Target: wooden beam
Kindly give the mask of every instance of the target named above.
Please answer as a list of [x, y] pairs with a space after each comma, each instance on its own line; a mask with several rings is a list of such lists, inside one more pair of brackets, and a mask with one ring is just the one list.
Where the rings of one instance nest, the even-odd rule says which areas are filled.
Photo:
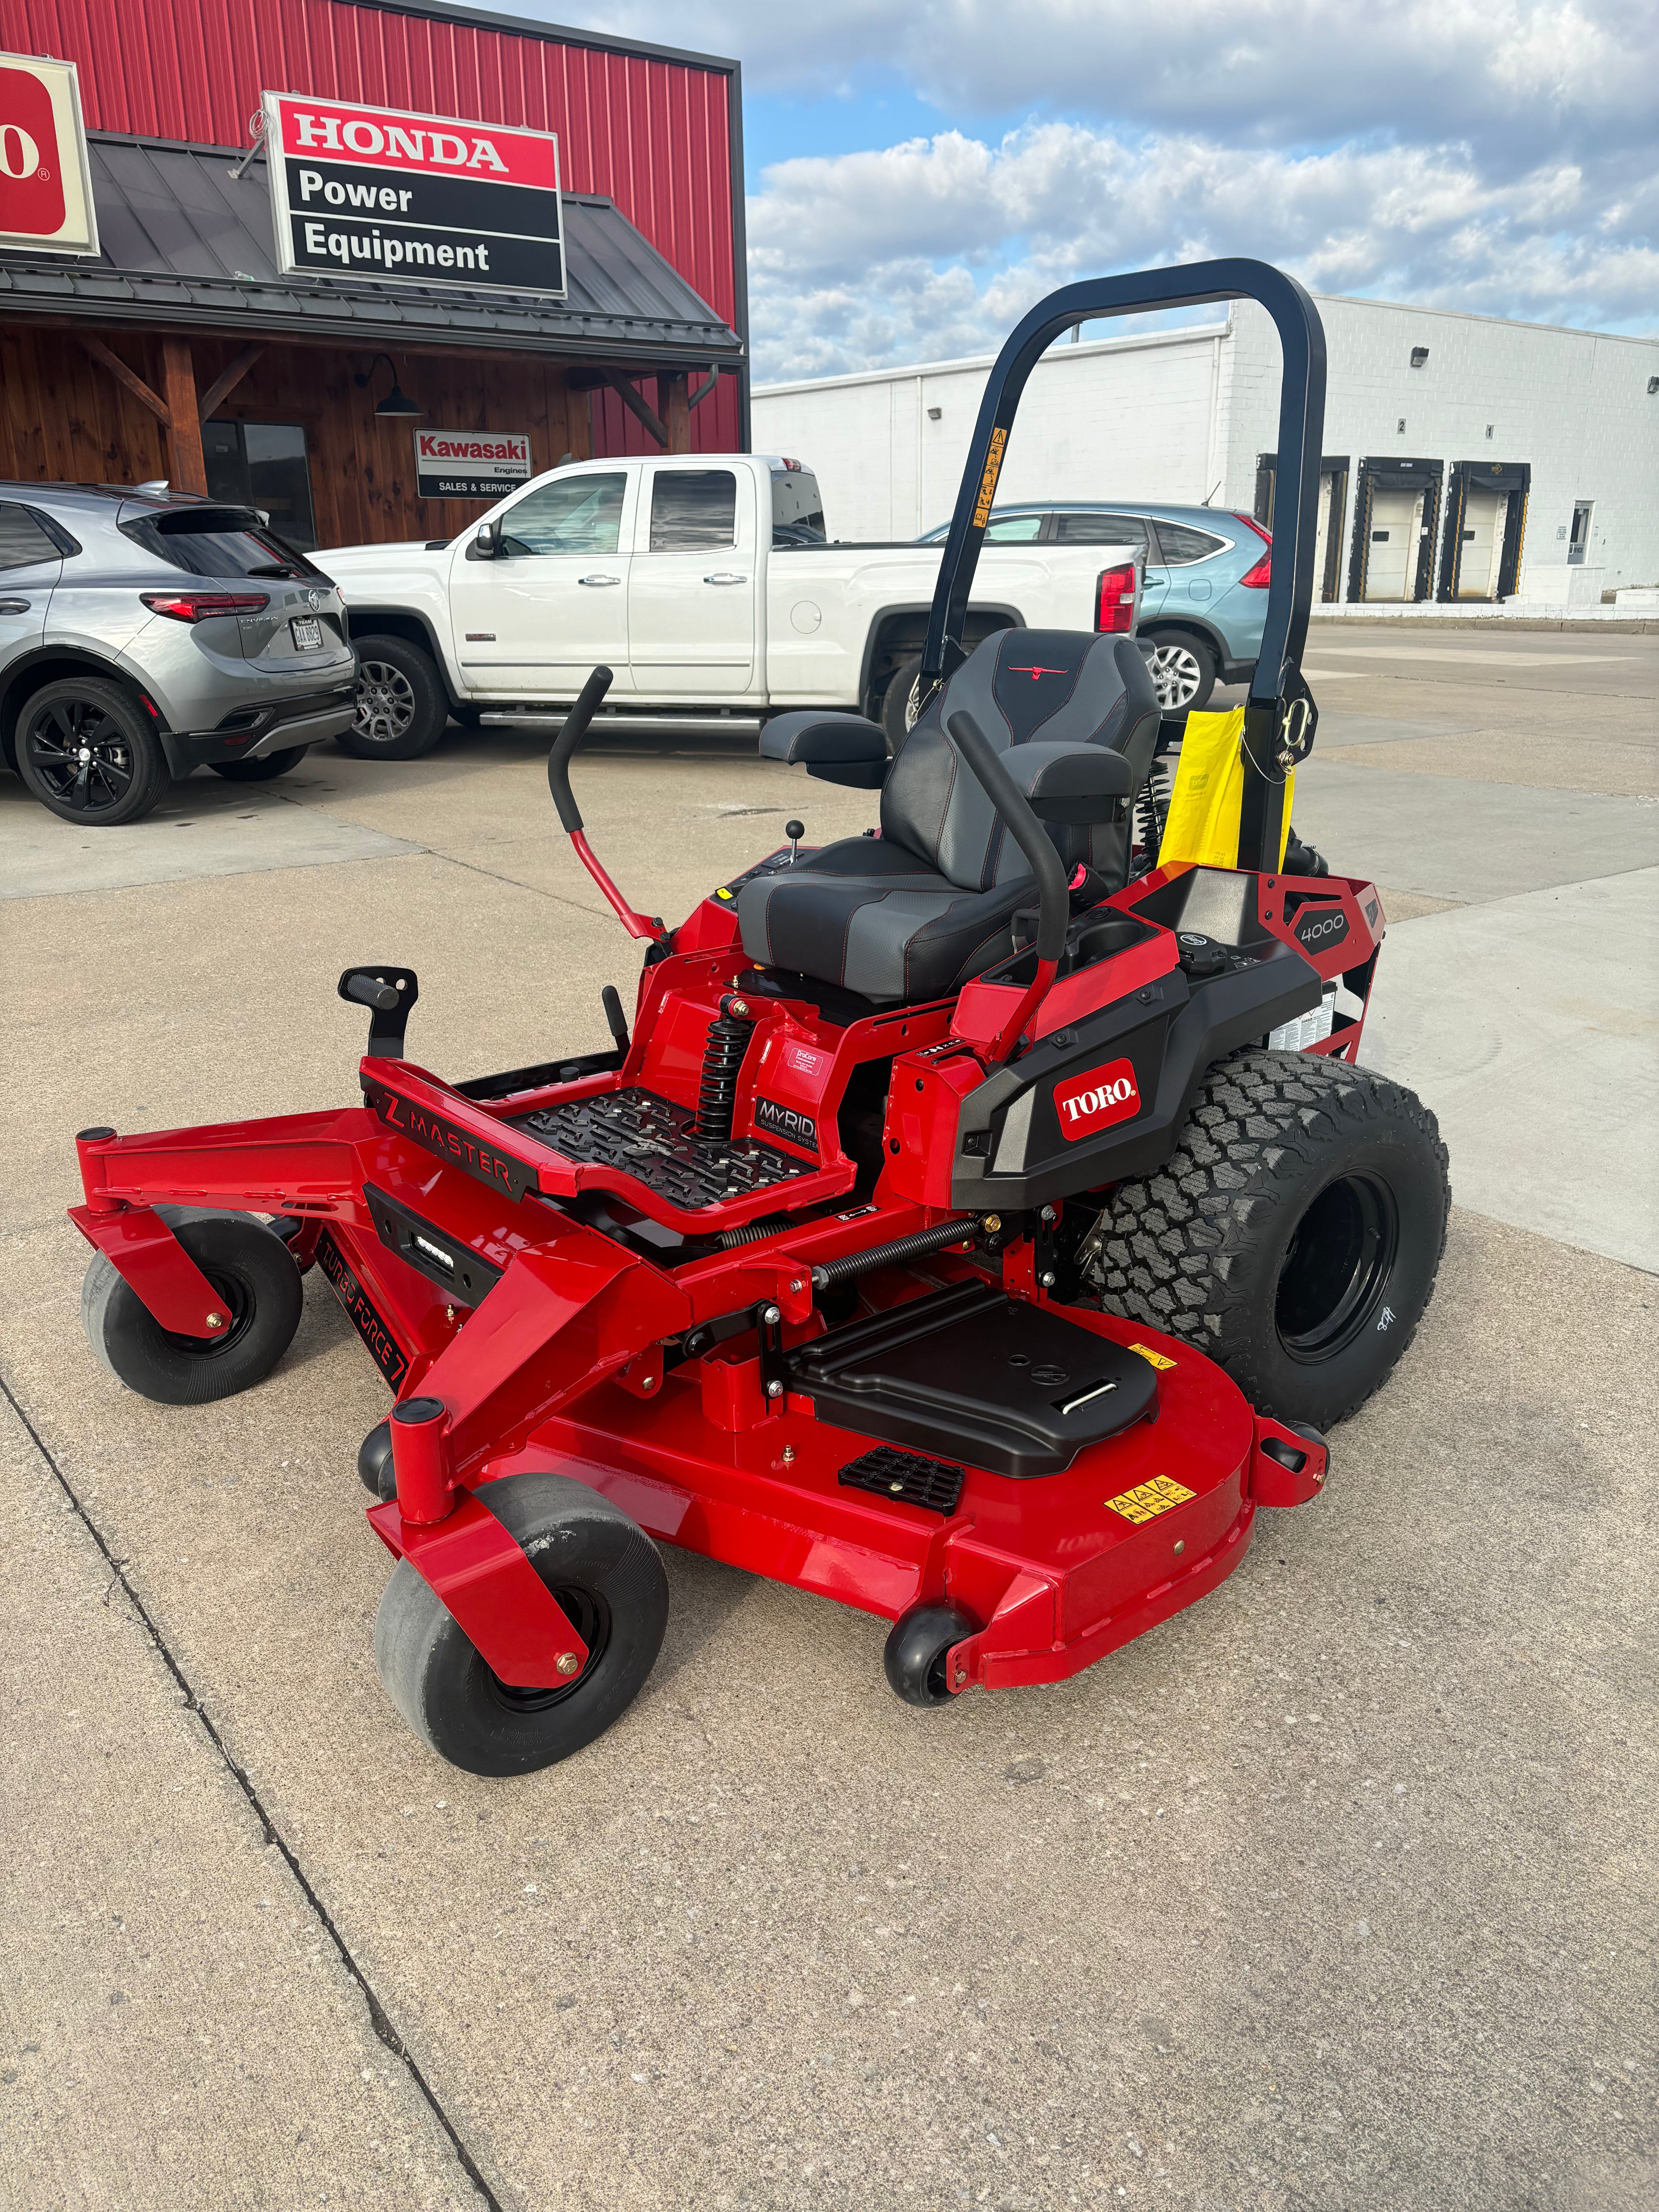
[[631, 382], [615, 370], [606, 367], [603, 372], [608, 382], [658, 445], [665, 450], [669, 449], [669, 434], [665, 427]]
[[658, 380], [659, 400], [665, 422], [668, 450], [675, 453], [688, 453], [691, 451], [688, 398], [688, 377], [686, 372], [679, 371], [660, 375]]
[[169, 413], [172, 490], [206, 496], [207, 483], [191, 345], [188, 338], [169, 336], [162, 339], [165, 386]]
[[210, 420], [228, 394], [267, 350], [264, 341], [249, 345], [231, 362], [209, 386], [199, 403], [199, 419], [204, 422]]
[[167, 427], [170, 427], [170, 412], [167, 404], [99, 338], [83, 336], [80, 339], [81, 345], [89, 357], [109, 372]]

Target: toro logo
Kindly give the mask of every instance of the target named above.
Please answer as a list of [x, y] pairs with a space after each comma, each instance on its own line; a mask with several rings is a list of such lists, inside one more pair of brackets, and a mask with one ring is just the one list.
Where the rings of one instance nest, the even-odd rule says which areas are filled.
[[1309, 951], [1327, 950], [1341, 944], [1349, 933], [1349, 926], [1345, 915], [1338, 906], [1307, 907], [1297, 918], [1292, 933], [1298, 943]]
[[1121, 1059], [1057, 1085], [1053, 1097], [1061, 1133], [1068, 1141], [1075, 1141], [1137, 1115], [1142, 1105], [1132, 1062]]

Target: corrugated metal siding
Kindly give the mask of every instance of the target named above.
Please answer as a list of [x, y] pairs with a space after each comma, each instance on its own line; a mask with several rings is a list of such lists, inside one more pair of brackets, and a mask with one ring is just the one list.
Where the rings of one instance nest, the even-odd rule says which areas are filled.
[[[216, 145], [242, 146], [262, 89], [309, 93], [555, 131], [560, 138], [563, 180], [574, 190], [605, 193], [728, 325], [735, 307], [727, 74], [722, 71], [327, 0], [0, 0], [0, 49], [76, 61], [88, 126]], [[696, 413], [728, 412], [735, 441], [736, 399], [723, 388]]]

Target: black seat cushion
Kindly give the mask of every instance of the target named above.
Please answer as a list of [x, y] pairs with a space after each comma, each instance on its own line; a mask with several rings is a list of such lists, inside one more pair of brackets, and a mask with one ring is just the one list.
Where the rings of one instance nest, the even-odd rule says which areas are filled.
[[945, 995], [1012, 951], [1012, 916], [1036, 896], [1029, 873], [982, 892], [961, 890], [895, 842], [864, 837], [842, 841], [804, 859], [791, 871], [751, 882], [739, 893], [738, 916], [745, 952], [763, 965], [803, 973], [881, 1002], [915, 1002]]
[[[1015, 629], [988, 636], [938, 691], [903, 742], [881, 789], [881, 837], [842, 840], [780, 874], [755, 879], [739, 892], [738, 919], [744, 951], [760, 964], [793, 970], [879, 1000], [913, 1002], [948, 994], [1011, 953], [1012, 915], [1036, 897], [1024, 857], [945, 733], [942, 716], [966, 707], [998, 750], [1032, 741], [1110, 745], [1131, 759], [1136, 790], [1148, 770], [1158, 733], [1159, 712], [1145, 659], [1131, 639], [1086, 633]], [[1127, 878], [1128, 819], [1053, 834], [1066, 860], [1088, 859], [1115, 889]]]

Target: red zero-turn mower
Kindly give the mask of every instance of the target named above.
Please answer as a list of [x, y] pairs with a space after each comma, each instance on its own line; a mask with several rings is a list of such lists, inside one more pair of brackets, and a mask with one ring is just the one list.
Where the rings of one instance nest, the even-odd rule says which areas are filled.
[[[923, 662], [926, 708], [890, 763], [879, 726], [846, 712], [789, 712], [766, 724], [762, 756], [879, 795], [880, 829], [817, 850], [793, 842], [707, 897], [676, 931], [633, 911], [587, 848], [568, 772], [610, 677], [597, 669], [551, 747], [549, 782], [576, 853], [645, 955], [632, 1032], [606, 987], [613, 1049], [450, 1084], [406, 1057], [416, 975], [379, 963], [349, 969], [339, 992], [372, 1012], [361, 1106], [143, 1136], [83, 1131], [76, 1224], [95, 1247], [82, 1308], [94, 1348], [133, 1389], [171, 1405], [219, 1399], [260, 1381], [293, 1338], [308, 1267], [328, 1279], [396, 1397], [357, 1456], [374, 1529], [397, 1561], [376, 1623], [376, 1658], [390, 1698], [432, 1749], [474, 1773], [523, 1773], [578, 1750], [623, 1711], [653, 1665], [668, 1607], [659, 1540], [769, 1575], [888, 1620], [887, 1679], [913, 1705], [1068, 1677], [1213, 1589], [1243, 1558], [1258, 1509], [1306, 1502], [1326, 1480], [1324, 1430], [1377, 1389], [1411, 1338], [1432, 1290], [1447, 1216], [1445, 1158], [1432, 1118], [1408, 1092], [1355, 1065], [1383, 922], [1376, 890], [1330, 874], [1279, 872], [1284, 778], [1311, 743], [1316, 716], [1298, 669], [1310, 594], [1324, 386], [1323, 331], [1302, 289], [1264, 264], [1228, 260], [1070, 286], [1029, 314], [991, 373], [941, 569]], [[1133, 838], [1161, 721], [1143, 654], [1127, 635], [1002, 629], [965, 654], [957, 642], [1010, 424], [1030, 367], [1079, 319], [1242, 296], [1267, 307], [1283, 343], [1277, 513], [1266, 636], [1248, 704], [1238, 867], [1162, 866]]]

